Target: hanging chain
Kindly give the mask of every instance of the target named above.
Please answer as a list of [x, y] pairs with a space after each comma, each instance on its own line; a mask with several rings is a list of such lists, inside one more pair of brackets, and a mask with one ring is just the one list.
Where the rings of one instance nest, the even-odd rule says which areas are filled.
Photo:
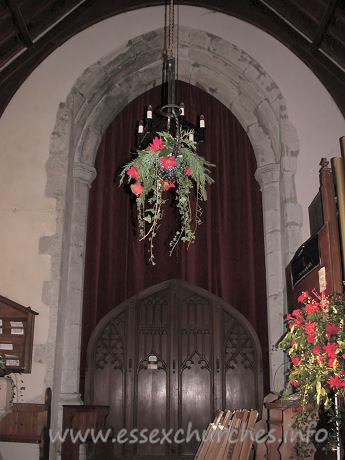
[[170, 59], [173, 57], [174, 47], [174, 5], [173, 0], [170, 1], [169, 20], [169, 44], [168, 55], [168, 59]]

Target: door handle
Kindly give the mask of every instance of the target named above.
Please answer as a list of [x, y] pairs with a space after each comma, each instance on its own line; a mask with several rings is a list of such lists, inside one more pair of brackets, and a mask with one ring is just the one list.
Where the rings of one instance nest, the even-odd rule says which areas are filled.
[[173, 367], [173, 373], [175, 373], [175, 360], [174, 359], [172, 365], [173, 363], [172, 369]]
[[220, 365], [219, 358], [217, 358], [216, 361], [216, 372], [219, 373], [220, 371]]

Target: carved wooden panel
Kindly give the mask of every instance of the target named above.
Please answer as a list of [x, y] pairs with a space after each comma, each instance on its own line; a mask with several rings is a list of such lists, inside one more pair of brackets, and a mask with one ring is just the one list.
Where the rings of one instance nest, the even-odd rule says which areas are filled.
[[[225, 406], [231, 410], [245, 408], [258, 409], [261, 403], [258, 399], [258, 390], [257, 386], [251, 384], [256, 381], [256, 376], [258, 372], [257, 365], [257, 350], [246, 328], [235, 318], [229, 312], [224, 312], [225, 340], [224, 354], [225, 392]], [[245, 387], [246, 391], [242, 391]]]
[[108, 426], [112, 427], [116, 430], [120, 430], [123, 426], [125, 416], [124, 411], [125, 389], [125, 350], [127, 345], [126, 340], [126, 312], [123, 312], [116, 316], [101, 329], [94, 345], [93, 360], [92, 366], [93, 370], [93, 393], [92, 404], [100, 406], [109, 406], [109, 413], [107, 419]]
[[[212, 302], [208, 299], [182, 289], [178, 293], [178, 304], [179, 328], [178, 332], [179, 372], [179, 424], [186, 434], [189, 423], [195, 429], [201, 432], [212, 418], [214, 412], [212, 391], [213, 387], [213, 324], [212, 319], [213, 315]], [[195, 453], [199, 443], [195, 437], [189, 442], [181, 445], [179, 453], [185, 455]]]
[[[124, 427], [128, 430], [137, 429], [137, 435], [145, 428], [147, 436], [154, 428], [167, 430], [173, 429], [173, 433], [182, 428], [185, 436], [190, 425], [190, 432], [197, 429], [201, 435], [218, 408], [261, 408], [262, 386], [261, 348], [256, 334], [246, 319], [232, 307], [206, 291], [177, 280], [171, 280], [145, 290], [122, 304], [106, 315], [96, 328], [89, 342], [86, 386], [87, 404], [110, 405], [108, 425], [113, 427], [115, 435]], [[193, 458], [199, 444], [195, 435], [190, 442], [181, 444], [151, 443], [113, 444], [113, 459], [127, 458], [140, 459]]]
[[[144, 428], [149, 433], [156, 428], [167, 428], [168, 413], [169, 409], [168, 388], [169, 381], [168, 374], [168, 366], [170, 361], [169, 352], [169, 339], [171, 335], [168, 321], [170, 306], [169, 290], [163, 290], [140, 300], [137, 304], [137, 370], [135, 391], [136, 395], [135, 404], [135, 425], [140, 433]], [[167, 446], [159, 443], [155, 444], [147, 442], [140, 445], [140, 454], [149, 457], [155, 455], [165, 455]]]

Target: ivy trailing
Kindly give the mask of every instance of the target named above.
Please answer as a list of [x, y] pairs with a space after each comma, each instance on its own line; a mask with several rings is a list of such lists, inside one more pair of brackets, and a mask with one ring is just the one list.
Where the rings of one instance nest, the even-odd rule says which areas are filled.
[[[207, 201], [207, 194], [206, 185], [214, 182], [210, 175], [210, 167], [215, 166], [196, 153], [196, 142], [191, 139], [194, 130], [180, 130], [179, 144], [176, 144], [176, 140], [169, 132], [159, 132], [147, 148], [137, 151], [137, 157], [125, 165], [120, 174], [120, 185], [127, 179], [133, 192], [136, 196], [140, 240], [149, 239], [149, 260], [154, 266], [154, 239], [164, 215], [163, 209], [167, 199], [166, 191], [175, 191], [175, 202], [178, 215], [178, 224], [177, 229], [170, 242], [170, 256], [180, 241], [190, 244], [195, 241], [196, 228], [201, 224], [201, 212], [200, 201]], [[193, 214], [190, 201], [190, 193], [196, 189], [196, 207]]]

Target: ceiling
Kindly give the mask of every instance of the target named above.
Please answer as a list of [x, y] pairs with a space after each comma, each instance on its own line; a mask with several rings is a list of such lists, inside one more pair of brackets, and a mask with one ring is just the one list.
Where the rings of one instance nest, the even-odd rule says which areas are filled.
[[[255, 25], [279, 40], [301, 59], [310, 68], [326, 87], [345, 117], [345, 0], [180, 0], [176, 3], [203, 7], [231, 15]], [[148, 1], [136, 0], [0, 0], [0, 116], [17, 89], [40, 62], [65, 41], [87, 27], [111, 16], [131, 10], [144, 7], [165, 4], [166, 0], [154, 0]]]

